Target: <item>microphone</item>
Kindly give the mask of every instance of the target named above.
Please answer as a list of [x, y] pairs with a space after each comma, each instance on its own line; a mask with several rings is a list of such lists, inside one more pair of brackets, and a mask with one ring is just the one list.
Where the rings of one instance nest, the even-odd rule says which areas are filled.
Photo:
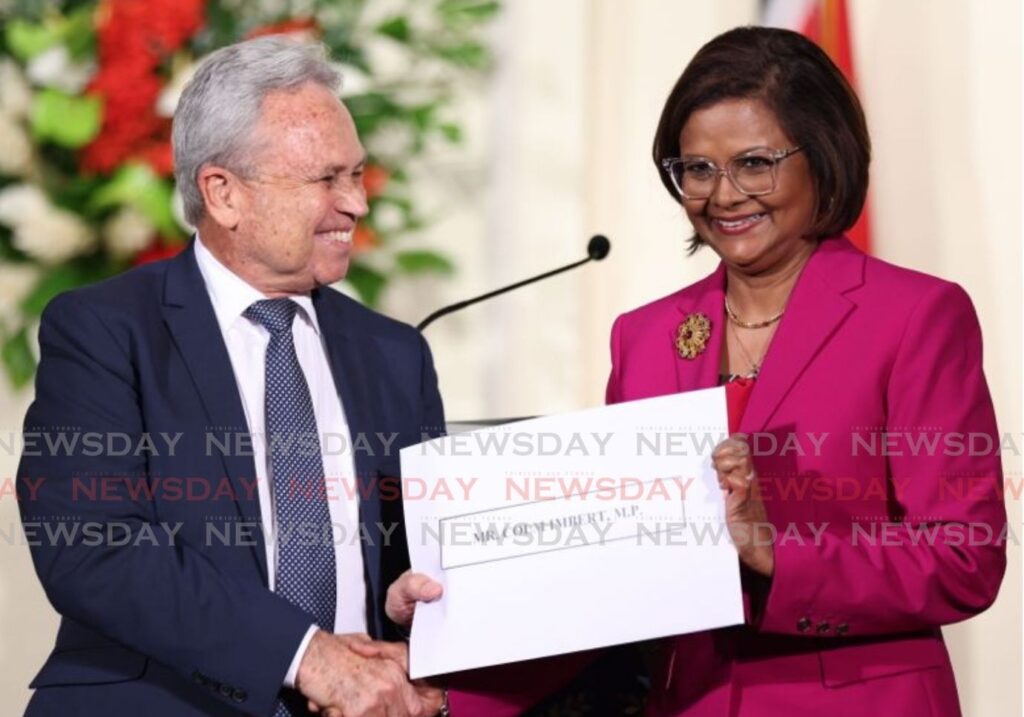
[[610, 241], [603, 235], [595, 235], [589, 241], [587, 247], [587, 252], [590, 259], [597, 261], [603, 260], [610, 253]]
[[610, 241], [604, 235], [594, 235], [589, 241], [587, 247], [587, 258], [572, 263], [567, 265], [512, 284], [470, 299], [461, 301], [442, 308], [432, 313], [417, 325], [417, 329], [422, 331], [437, 319], [477, 303], [524, 286], [572, 269], [592, 261], [601, 261], [610, 253]]

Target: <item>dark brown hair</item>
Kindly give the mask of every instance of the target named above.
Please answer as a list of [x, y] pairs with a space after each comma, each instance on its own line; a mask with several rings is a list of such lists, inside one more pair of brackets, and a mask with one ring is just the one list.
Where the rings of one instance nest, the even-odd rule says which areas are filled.
[[[721, 34], [703, 46], [686, 67], [666, 101], [654, 139], [653, 158], [662, 182], [676, 201], [682, 201], [661, 165], [662, 158], [678, 156], [680, 132], [692, 113], [726, 99], [742, 98], [759, 100], [772, 110], [783, 130], [806, 153], [818, 199], [817, 215], [810, 234], [819, 238], [840, 233], [850, 228], [859, 216], [866, 197], [870, 156], [870, 140], [860, 101], [838, 68], [818, 46], [797, 32], [765, 27], [739, 27]], [[704, 243], [696, 234], [690, 241], [690, 254]]]

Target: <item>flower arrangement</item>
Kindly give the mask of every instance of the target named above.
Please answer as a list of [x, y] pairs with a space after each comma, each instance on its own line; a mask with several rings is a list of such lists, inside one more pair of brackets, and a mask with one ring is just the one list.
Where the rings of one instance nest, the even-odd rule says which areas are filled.
[[456, 86], [484, 73], [492, 60], [481, 34], [500, 8], [495, 0], [339, 0], [0, 0], [0, 295], [0, 359], [13, 386], [25, 386], [35, 371], [30, 334], [45, 304], [58, 292], [113, 275], [130, 267], [177, 254], [192, 234], [182, 215], [173, 180], [170, 128], [176, 101], [199, 60], [216, 47], [263, 34], [284, 34], [325, 43], [345, 76], [342, 94], [370, 156], [365, 181], [371, 211], [354, 236], [356, 255], [345, 283], [366, 303], [374, 305], [389, 282], [401, 275], [454, 271], [446, 256], [410, 246], [407, 237], [426, 224], [410, 193], [407, 163], [438, 143], [459, 144], [464, 129], [451, 111]]

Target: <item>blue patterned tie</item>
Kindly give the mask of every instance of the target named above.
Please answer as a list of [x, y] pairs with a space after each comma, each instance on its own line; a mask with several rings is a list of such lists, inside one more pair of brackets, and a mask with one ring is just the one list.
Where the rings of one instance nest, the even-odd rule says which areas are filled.
[[[336, 569], [332, 532], [324, 528], [331, 525], [324, 487], [324, 473], [318, 432], [309, 389], [296, 355], [292, 332], [293, 321], [298, 305], [289, 299], [271, 299], [254, 302], [243, 314], [263, 326], [271, 333], [266, 355], [265, 382], [265, 428], [277, 528], [277, 566], [275, 592], [314, 616], [318, 627], [333, 633], [336, 607]], [[302, 700], [287, 699], [289, 705], [279, 701], [274, 717], [307, 714]]]

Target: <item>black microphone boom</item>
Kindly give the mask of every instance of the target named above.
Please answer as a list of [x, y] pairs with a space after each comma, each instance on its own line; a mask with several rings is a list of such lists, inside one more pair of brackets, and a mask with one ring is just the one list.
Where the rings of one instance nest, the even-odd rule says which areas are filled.
[[599, 261], [604, 259], [610, 251], [610, 241], [604, 235], [594, 235], [589, 241], [587, 247], [587, 258], [484, 294], [479, 296], [444, 307], [434, 312], [428, 316], [417, 325], [417, 329], [421, 331], [436, 320], [441, 317], [485, 300], [572, 269], [592, 261]]

